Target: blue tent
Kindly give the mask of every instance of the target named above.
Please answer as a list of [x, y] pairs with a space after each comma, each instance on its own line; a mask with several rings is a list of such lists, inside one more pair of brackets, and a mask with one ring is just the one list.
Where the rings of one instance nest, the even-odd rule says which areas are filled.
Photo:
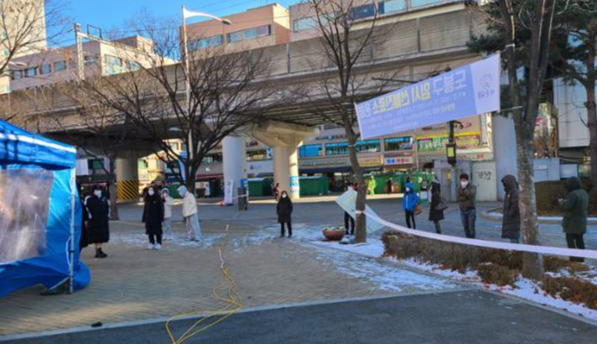
[[39, 284], [51, 288], [68, 281], [71, 291], [86, 287], [90, 281], [90, 273], [86, 265], [79, 261], [79, 241], [81, 234], [81, 222], [82, 212], [75, 185], [75, 148], [28, 132], [3, 121], [0, 121], [0, 297], [17, 290]]

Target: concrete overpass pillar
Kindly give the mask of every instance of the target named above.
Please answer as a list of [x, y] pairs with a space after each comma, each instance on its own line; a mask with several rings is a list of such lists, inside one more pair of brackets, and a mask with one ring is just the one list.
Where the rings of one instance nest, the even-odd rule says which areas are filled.
[[117, 157], [115, 160], [115, 171], [117, 183], [117, 200], [121, 201], [128, 200], [138, 200], [139, 196], [139, 188], [138, 165], [136, 155], [131, 153], [126, 157]]
[[241, 180], [245, 180], [247, 177], [246, 154], [246, 147], [245, 138], [242, 136], [227, 136], [222, 140], [223, 148], [223, 163], [224, 185], [225, 185], [229, 182], [233, 182], [233, 202], [236, 203], [238, 194], [237, 189], [241, 184]]
[[292, 139], [288, 140], [289, 145], [285, 146], [277, 146], [273, 147], [274, 182], [280, 184], [279, 192], [286, 191], [292, 199], [300, 199], [299, 169], [298, 162], [298, 147], [302, 140], [296, 135], [292, 135]]

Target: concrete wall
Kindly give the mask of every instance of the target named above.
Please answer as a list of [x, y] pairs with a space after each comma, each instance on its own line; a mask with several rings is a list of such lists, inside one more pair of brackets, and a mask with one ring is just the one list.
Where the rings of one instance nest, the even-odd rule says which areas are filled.
[[587, 120], [587, 113], [583, 103], [586, 101], [586, 93], [584, 87], [576, 83], [570, 84], [560, 79], [554, 80], [554, 104], [558, 112], [559, 148], [564, 148], [587, 147], [589, 144], [589, 131], [585, 124]]

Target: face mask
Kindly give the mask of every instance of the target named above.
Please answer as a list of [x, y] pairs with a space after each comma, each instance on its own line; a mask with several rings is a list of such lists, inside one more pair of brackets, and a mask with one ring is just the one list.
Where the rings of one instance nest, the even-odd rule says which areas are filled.
[[98, 198], [102, 196], [102, 194], [101, 190], [95, 190], [94, 193]]
[[408, 186], [406, 189], [406, 192], [410, 192], [410, 188]]
[[288, 197], [287, 194], [283, 194], [282, 197], [283, 198], [287, 198]]
[[153, 189], [149, 189], [148, 192], [149, 195], [152, 196], [153, 196], [155, 192], [154, 191]]
[[468, 184], [468, 182], [464, 181], [462, 183], [461, 181], [461, 186], [462, 188], [466, 188]]

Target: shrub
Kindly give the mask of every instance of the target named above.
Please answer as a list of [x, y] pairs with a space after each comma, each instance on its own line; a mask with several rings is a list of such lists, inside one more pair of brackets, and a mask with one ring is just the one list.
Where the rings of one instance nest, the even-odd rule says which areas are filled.
[[543, 279], [542, 288], [548, 294], [554, 297], [558, 297], [558, 296], [564, 300], [576, 303], [584, 303], [589, 308], [597, 310], [597, 286], [588, 281], [586, 281], [576, 277], [553, 277], [546, 274]]
[[478, 267], [478, 273], [481, 279], [484, 283], [493, 284], [500, 286], [504, 286], [509, 285], [513, 287], [519, 273], [519, 270], [512, 270], [505, 266], [498, 265], [490, 263], [488, 264], [483, 264]]
[[[536, 198], [538, 214], [544, 216], [558, 216], [562, 214], [561, 208], [558, 203], [558, 199], [566, 198], [567, 194], [567, 191], [565, 187], [565, 181], [545, 181], [536, 183]], [[597, 188], [591, 188], [590, 181], [583, 179], [582, 184], [589, 194], [589, 207], [588, 211], [590, 216], [597, 216]]]

